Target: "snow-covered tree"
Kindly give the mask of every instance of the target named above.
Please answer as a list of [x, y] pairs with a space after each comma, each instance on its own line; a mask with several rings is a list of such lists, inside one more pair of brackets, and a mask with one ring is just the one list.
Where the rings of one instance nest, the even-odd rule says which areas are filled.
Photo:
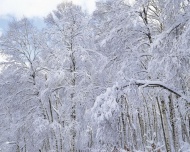
[[[45, 126], [46, 122], [44, 118], [43, 107], [41, 104], [41, 99], [39, 98], [40, 88], [41, 83], [43, 83], [43, 78], [39, 71], [41, 71], [39, 54], [43, 49], [41, 46], [43, 42], [42, 36], [38, 30], [32, 25], [28, 19], [24, 18], [22, 20], [18, 21], [15, 20], [10, 23], [8, 31], [1, 37], [1, 48], [6, 56], [5, 69], [2, 74], [1, 85], [1, 104], [3, 108], [2, 114], [5, 118], [6, 122], [2, 123], [2, 126], [6, 125], [8, 127], [0, 129], [2, 130], [6, 129], [6, 132], [2, 132], [2, 137], [4, 137], [2, 142], [5, 143], [7, 150], [9, 151], [7, 147], [13, 147], [12, 151], [16, 150], [38, 150], [43, 139], [41, 132], [39, 131], [41, 127]], [[16, 144], [9, 144], [9, 142], [13, 142]], [[7, 132], [11, 132], [8, 135]]]
[[70, 3], [62, 3], [45, 18], [46, 27], [38, 31], [27, 18], [11, 22], [7, 31], [0, 38], [1, 51], [6, 57], [6, 61], [2, 63], [3, 67], [0, 72], [0, 151], [14, 152], [31, 152], [36, 151], [43, 152], [54, 151], [58, 152], [93, 151], [104, 151], [113, 152], [120, 151], [165, 152], [189, 151], [190, 143], [190, 85], [189, 80], [190, 76], [189, 47], [190, 29], [189, 12], [190, 8], [189, 1], [185, 0], [135, 0], [132, 5], [127, 0], [106, 0], [96, 2], [96, 10], [90, 15], [83, 12], [80, 7]]

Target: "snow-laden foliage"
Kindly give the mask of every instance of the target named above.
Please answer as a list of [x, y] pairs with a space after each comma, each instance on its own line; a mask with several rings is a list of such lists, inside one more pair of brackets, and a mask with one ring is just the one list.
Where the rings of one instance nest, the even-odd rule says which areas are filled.
[[82, 11], [80, 7], [69, 3], [62, 3], [43, 20], [47, 26], [39, 30], [26, 18], [10, 22], [8, 29], [0, 38], [0, 53], [6, 57], [6, 61], [1, 63], [0, 82], [0, 151], [5, 152], [87, 152], [130, 152], [134, 151], [143, 152], [190, 152], [190, 73], [190, 3], [186, 0], [137, 0], [131, 3], [125, 0], [105, 0], [96, 2], [96, 10], [90, 15]]
[[[109, 144], [117, 144], [114, 142], [118, 141], [116, 140], [118, 137], [118, 133], [117, 122], [120, 109], [119, 105], [117, 99], [118, 101], [117, 95], [118, 97], [118, 88], [116, 87], [112, 88], [108, 88], [106, 92], [107, 93], [102, 94], [96, 98], [95, 104], [94, 105], [92, 109], [92, 114], [93, 112], [92, 119], [94, 120], [95, 124], [98, 124], [98, 126], [96, 138], [101, 142]], [[106, 138], [109, 137], [109, 139]]]

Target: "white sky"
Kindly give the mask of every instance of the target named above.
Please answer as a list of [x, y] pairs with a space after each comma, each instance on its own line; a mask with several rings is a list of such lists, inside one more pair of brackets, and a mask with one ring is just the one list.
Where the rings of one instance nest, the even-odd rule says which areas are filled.
[[[60, 3], [64, 1], [69, 1], [67, 0], [0, 0], [0, 17], [5, 17], [8, 15], [10, 15], [19, 18], [24, 17], [22, 16], [29, 17], [43, 17], [50, 13], [52, 10], [56, 9], [56, 6]], [[89, 10], [87, 11], [92, 12], [95, 8], [95, 0], [72, 0], [74, 3], [80, 5], [84, 7], [82, 8]]]

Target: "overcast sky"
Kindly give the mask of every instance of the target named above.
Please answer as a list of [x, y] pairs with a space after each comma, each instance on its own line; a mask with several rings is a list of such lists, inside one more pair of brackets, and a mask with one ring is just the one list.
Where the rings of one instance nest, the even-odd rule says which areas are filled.
[[[40, 19], [41, 19], [47, 15], [53, 10], [57, 8], [55, 7], [60, 3], [64, 1], [70, 1], [68, 0], [0, 0], [0, 34], [6, 29], [8, 21], [12, 19], [14, 17], [19, 19], [20, 18], [24, 17], [24, 16], [32, 19], [33, 18], [35, 22], [38, 22], [38, 20], [40, 25]], [[82, 6], [82, 7], [90, 12], [92, 12], [95, 8], [95, 0], [72, 0], [73, 2], [74, 3]]]
[[[69, 1], [67, 0], [0, 0], [0, 16], [13, 15], [17, 17], [22, 17], [23, 15], [27, 17], [39, 16], [41, 17], [47, 15], [51, 10], [55, 9], [58, 4], [64, 1]], [[94, 9], [95, 8], [95, 4], [94, 0], [71, 0], [76, 4], [77, 4], [81, 5], [90, 11]]]

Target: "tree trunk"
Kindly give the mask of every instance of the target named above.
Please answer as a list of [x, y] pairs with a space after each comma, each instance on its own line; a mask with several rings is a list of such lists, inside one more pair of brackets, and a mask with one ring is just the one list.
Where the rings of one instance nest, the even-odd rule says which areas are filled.
[[155, 133], [156, 137], [155, 136], [156, 143], [158, 140], [158, 131], [157, 126], [158, 128], [157, 116], [156, 111], [156, 107], [153, 103], [152, 109], [153, 107], [153, 117], [154, 121], [153, 125], [153, 129]]
[[173, 102], [173, 95], [170, 95], [169, 98], [169, 104], [170, 116], [170, 120], [172, 128], [172, 132], [174, 147], [176, 152], [178, 152], [179, 147], [178, 143], [179, 145], [178, 140], [178, 136], [176, 123], [175, 108]]
[[123, 149], [126, 144], [127, 146], [126, 137], [127, 137], [126, 134], [126, 123], [125, 114], [126, 108], [125, 103], [126, 103], [124, 95], [123, 97], [122, 95], [121, 99], [122, 113], [121, 111], [122, 125], [123, 139]]
[[163, 108], [164, 107], [165, 107], [164, 103], [163, 101], [162, 105], [162, 110], [160, 105], [159, 102], [158, 97], [156, 98], [158, 106], [158, 107], [160, 114], [161, 124], [162, 126], [164, 139], [167, 152], [170, 152], [171, 151], [169, 146], [168, 143], [167, 132], [166, 134], [167, 130], [166, 128], [165, 130], [166, 125], [165, 127], [165, 122], [163, 114], [164, 115], [163, 113], [162, 115], [163, 111], [165, 113], [165, 108]]
[[141, 136], [143, 148], [143, 150], [146, 145], [145, 144], [144, 131], [144, 123], [142, 117], [140, 113], [141, 113], [140, 109], [138, 109], [138, 116], [140, 128], [141, 132]]
[[168, 124], [167, 120], [166, 109], [165, 102], [163, 101], [161, 101], [161, 106], [162, 114], [161, 112], [162, 117], [162, 121], [164, 133], [164, 136], [166, 147], [167, 152], [171, 152], [171, 148], [169, 135]]
[[186, 139], [189, 144], [190, 144], [190, 136], [189, 138], [188, 133], [184, 119], [179, 108], [179, 106], [177, 106], [179, 114], [180, 114], [181, 125], [182, 133], [182, 138], [185, 143]]

